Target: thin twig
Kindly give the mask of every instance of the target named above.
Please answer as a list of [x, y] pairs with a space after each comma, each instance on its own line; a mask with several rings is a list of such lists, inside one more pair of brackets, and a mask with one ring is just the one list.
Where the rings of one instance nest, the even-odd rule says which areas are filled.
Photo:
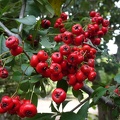
[[[26, 5], [26, 0], [22, 0], [22, 5], [21, 10], [19, 16], [19, 18], [23, 18], [24, 16]], [[21, 30], [22, 32], [23, 24], [22, 23], [21, 23], [18, 30], [20, 34]]]
[[0, 21], [0, 25], [7, 34], [9, 36], [13, 36], [17, 37], [20, 41], [21, 43], [22, 40], [20, 36], [19, 35], [12, 32]]
[[[100, 99], [101, 101], [111, 107], [115, 107], [116, 106], [111, 100], [106, 97], [102, 96]], [[86, 85], [84, 85], [82, 89], [83, 91], [90, 95], [95, 91], [93, 89]]]
[[90, 99], [90, 96], [88, 97], [81, 102], [75, 107], [69, 112], [73, 112], [74, 111], [87, 101]]

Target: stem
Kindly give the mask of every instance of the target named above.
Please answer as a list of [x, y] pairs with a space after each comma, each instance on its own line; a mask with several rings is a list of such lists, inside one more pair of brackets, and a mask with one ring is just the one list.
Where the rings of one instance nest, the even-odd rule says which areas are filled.
[[23, 52], [27, 57], [30, 61], [30, 58], [28, 54], [23, 50]]
[[35, 87], [35, 86], [34, 84], [32, 91], [30, 99], [31, 102], [32, 100], [33, 95]]
[[[101, 101], [111, 107], [115, 107], [116, 106], [111, 100], [106, 97], [102, 96], [100, 99]], [[93, 89], [86, 85], [84, 85], [82, 89], [83, 91], [90, 95], [93, 95], [91, 94], [95, 91]]]
[[74, 108], [69, 112], [73, 112], [74, 111], [87, 101], [90, 99], [90, 96], [89, 96], [81, 102]]
[[14, 93], [11, 97], [11, 98], [15, 96], [17, 94], [19, 87], [19, 83], [18, 85], [15, 92]]
[[11, 51], [7, 51], [3, 53], [0, 55], [0, 57], [1, 57], [6, 54], [10, 52]]
[[0, 25], [3, 29], [8, 35], [9, 36], [13, 36], [17, 37], [20, 41], [21, 43], [22, 41], [22, 40], [20, 36], [19, 35], [12, 32], [0, 21]]
[[[23, 18], [24, 16], [26, 5], [26, 0], [22, 0], [22, 5], [21, 10], [19, 16], [19, 18]], [[22, 32], [23, 24], [22, 23], [21, 23], [18, 30], [20, 34], [21, 30]]]

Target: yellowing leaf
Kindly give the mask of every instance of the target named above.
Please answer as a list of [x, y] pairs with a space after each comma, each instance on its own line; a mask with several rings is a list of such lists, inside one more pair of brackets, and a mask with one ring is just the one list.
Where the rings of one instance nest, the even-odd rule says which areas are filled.
[[67, 0], [48, 0], [51, 5], [53, 8], [55, 12], [55, 15], [59, 16], [61, 12], [60, 11], [62, 4]]

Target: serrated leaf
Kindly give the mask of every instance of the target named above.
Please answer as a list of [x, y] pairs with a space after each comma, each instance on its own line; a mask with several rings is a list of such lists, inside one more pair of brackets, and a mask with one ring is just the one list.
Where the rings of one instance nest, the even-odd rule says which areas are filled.
[[22, 64], [21, 67], [22, 71], [27, 75], [30, 76], [32, 73], [34, 69], [33, 70], [33, 66], [32, 68], [29, 64]]
[[0, 54], [1, 54], [9, 50], [5, 45], [5, 40], [6, 40], [4, 36], [3, 35], [2, 33], [0, 36]]
[[46, 48], [54, 48], [56, 44], [56, 42], [49, 42], [49, 37], [45, 36], [41, 38], [41, 40], [40, 44]]
[[77, 113], [71, 112], [63, 112], [61, 115], [60, 120], [80, 120], [82, 119], [79, 119], [79, 115], [75, 114]]
[[57, 86], [55, 87], [59, 88], [63, 88], [61, 89], [65, 90], [66, 93], [68, 89], [68, 85], [66, 80], [61, 80], [57, 82]]
[[12, 80], [16, 81], [20, 81], [22, 77], [23, 74], [21, 72], [17, 71], [16, 70], [13, 74]]
[[89, 101], [87, 101], [80, 109], [77, 113], [78, 116], [79, 114], [79, 120], [85, 120], [88, 116], [88, 111], [89, 105]]
[[26, 25], [32, 25], [36, 23], [36, 18], [32, 15], [22, 18], [18, 19], [15, 19], [15, 20]]
[[117, 81], [115, 82], [120, 83], [120, 74], [118, 74], [114, 77], [114, 81]]

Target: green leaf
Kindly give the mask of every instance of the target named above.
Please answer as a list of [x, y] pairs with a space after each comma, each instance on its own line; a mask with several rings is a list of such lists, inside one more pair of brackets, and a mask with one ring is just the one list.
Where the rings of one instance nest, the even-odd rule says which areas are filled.
[[88, 116], [88, 111], [89, 105], [89, 101], [87, 101], [80, 109], [77, 113], [78, 116], [79, 114], [79, 120], [85, 120]]
[[24, 82], [20, 84], [20, 88], [22, 91], [27, 92], [29, 90], [30, 86], [29, 81], [25, 81], [27, 82]]
[[95, 104], [105, 93], [106, 93], [107, 89], [103, 87], [99, 87], [94, 91], [92, 97], [93, 95], [93, 100]]
[[57, 82], [57, 86], [55, 87], [59, 88], [63, 88], [61, 89], [65, 90], [66, 93], [68, 89], [68, 85], [66, 80], [61, 80]]
[[75, 97], [79, 99], [77, 100], [81, 101], [83, 98], [83, 94], [81, 90], [77, 90], [77, 91], [73, 89], [72, 88], [72, 92]]
[[31, 118], [27, 118], [24, 120], [55, 120], [53, 116], [53, 118], [51, 117], [55, 114], [51, 113], [38, 113], [37, 115]]
[[32, 68], [29, 64], [22, 64], [21, 67], [22, 71], [27, 75], [30, 76], [32, 73], [34, 69], [33, 70], [33, 66]]
[[52, 101], [50, 106], [51, 108], [52, 113], [53, 112], [58, 112], [58, 110], [56, 109], [54, 104], [53, 103]]
[[79, 119], [79, 115], [76, 114], [72, 112], [63, 112], [61, 115], [60, 120], [80, 120], [82, 119]]
[[114, 81], [115, 81], [120, 84], [120, 74], [118, 74], [114, 77]]
[[32, 103], [37, 106], [38, 102], [38, 97], [34, 92], [32, 98]]
[[13, 75], [12, 80], [17, 81], [17, 82], [21, 80], [23, 74], [21, 72], [17, 71], [13, 72]]
[[49, 37], [45, 36], [41, 38], [41, 40], [40, 44], [46, 48], [54, 48], [56, 44], [56, 42], [49, 42]]
[[42, 98], [46, 97], [46, 93], [45, 84], [44, 86], [43, 81], [40, 81], [41, 88], [40, 95]]
[[3, 35], [2, 33], [0, 36], [0, 54], [1, 54], [9, 50], [5, 45], [5, 40], [6, 40], [4, 36]]
[[31, 76], [31, 78], [29, 82], [31, 83], [35, 83], [39, 81], [40, 81], [41, 77], [40, 75], [33, 75], [35, 76]]
[[26, 25], [32, 25], [36, 23], [36, 18], [32, 15], [22, 18], [18, 19], [15, 19], [15, 20]]

